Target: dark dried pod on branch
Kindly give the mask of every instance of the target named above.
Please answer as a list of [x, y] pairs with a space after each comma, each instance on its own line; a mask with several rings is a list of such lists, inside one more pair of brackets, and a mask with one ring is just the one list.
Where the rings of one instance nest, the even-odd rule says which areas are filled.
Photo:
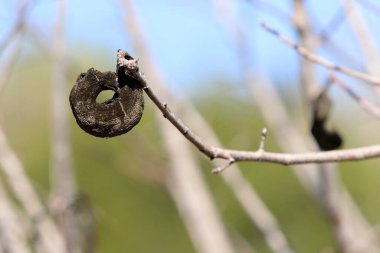
[[[125, 133], [131, 130], [140, 120], [142, 116], [144, 106], [143, 91], [137, 81], [121, 72], [117, 74], [109, 71], [103, 72], [91, 68], [85, 73], [79, 75], [71, 91], [69, 99], [71, 108], [78, 124], [85, 132], [98, 137], [114, 137]], [[105, 102], [99, 103], [96, 100], [99, 94], [105, 90], [113, 90], [115, 93], [113, 97]]]
[[322, 92], [319, 96], [314, 102], [313, 115], [313, 120], [311, 130], [311, 132], [318, 144], [321, 150], [327, 150], [325, 151], [337, 149], [341, 146], [343, 141], [339, 133], [334, 130], [330, 130], [326, 129], [326, 120], [327, 122], [329, 112], [331, 108], [331, 101], [327, 95], [326, 92]]

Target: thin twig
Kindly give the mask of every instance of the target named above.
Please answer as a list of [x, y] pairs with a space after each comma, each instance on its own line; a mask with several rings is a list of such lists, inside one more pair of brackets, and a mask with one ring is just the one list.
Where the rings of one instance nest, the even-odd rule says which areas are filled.
[[137, 61], [131, 59], [128, 64], [123, 65], [127, 74], [139, 81], [146, 94], [159, 109], [163, 113], [164, 117], [170, 121], [184, 136], [187, 139], [203, 153], [211, 159], [219, 158], [229, 160], [233, 159], [236, 161], [258, 161], [282, 164], [285, 165], [295, 164], [316, 163], [350, 161], [354, 161], [380, 157], [380, 145], [376, 145], [350, 149], [320, 152], [309, 152], [296, 154], [278, 153], [264, 151], [245, 151], [228, 149], [224, 149], [212, 146], [208, 144], [200, 137], [191, 131], [189, 127], [184, 124], [170, 109], [168, 105], [162, 101], [148, 84], [142, 73], [138, 70]]
[[370, 103], [370, 102], [359, 95], [345, 83], [342, 79], [338, 78], [335, 74], [331, 73], [330, 72], [329, 78], [332, 82], [332, 84], [334, 84], [343, 90], [352, 98], [356, 101], [361, 108], [378, 119], [380, 119], [380, 109], [374, 105]]
[[217, 174], [222, 172], [226, 169], [228, 168], [236, 162], [234, 159], [230, 159], [228, 162], [228, 163], [223, 166], [215, 167], [217, 168], [212, 169], [212, 173]]
[[304, 47], [297, 44], [277, 31], [266, 23], [263, 23], [262, 26], [265, 30], [277, 37], [278, 39], [294, 49], [302, 56], [306, 59], [310, 61], [321, 65], [331, 70], [340, 72], [345, 74], [362, 80], [374, 85], [380, 85], [380, 79], [374, 76], [369, 75], [349, 68], [344, 66], [337, 65], [329, 61], [328, 60], [313, 53]]
[[[322, 46], [327, 45], [330, 50], [330, 52], [334, 54], [344, 58], [348, 62], [355, 62], [355, 57], [351, 53], [346, 51], [347, 50], [342, 50], [342, 46], [338, 45], [332, 40], [330, 35], [336, 31], [340, 26], [340, 25], [344, 23], [345, 18], [344, 13], [340, 8], [336, 13], [317, 34], [316, 43], [315, 47], [318, 48]], [[284, 12], [280, 9], [274, 5], [265, 1], [261, 0], [249, 0], [248, 2], [252, 3], [253, 6], [261, 11], [266, 12], [272, 16], [277, 18], [278, 21], [283, 22], [290, 22], [291, 16]]]

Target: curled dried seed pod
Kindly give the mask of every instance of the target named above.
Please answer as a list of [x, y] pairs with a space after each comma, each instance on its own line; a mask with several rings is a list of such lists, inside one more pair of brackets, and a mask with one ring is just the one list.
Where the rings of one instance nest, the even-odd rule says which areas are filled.
[[311, 132], [318, 144], [321, 149], [326, 151], [331, 150], [337, 149], [341, 146], [343, 142], [342, 138], [338, 132], [334, 130], [328, 130], [326, 127], [326, 122], [328, 118], [332, 103], [330, 99], [324, 91], [317, 98], [314, 102], [313, 115], [313, 120], [311, 130]]
[[[125, 133], [132, 129], [140, 121], [143, 111], [144, 105], [143, 92], [138, 82], [132, 78], [118, 73], [119, 77], [115, 72], [101, 72], [92, 68], [85, 73], [81, 73], [78, 77], [71, 91], [69, 99], [71, 108], [78, 124], [85, 132], [98, 137], [114, 137]], [[99, 104], [96, 100], [99, 94], [105, 90], [111, 90], [115, 91], [113, 98]]]

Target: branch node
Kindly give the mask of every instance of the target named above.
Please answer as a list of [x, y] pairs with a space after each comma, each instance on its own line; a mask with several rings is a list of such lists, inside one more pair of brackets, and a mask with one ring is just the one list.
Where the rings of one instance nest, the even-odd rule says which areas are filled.
[[214, 152], [213, 151], [211, 155], [208, 155], [208, 156], [210, 160], [211, 161], [212, 161], [217, 158], [217, 154]]
[[162, 105], [165, 111], [163, 113], [163, 117], [167, 119], [167, 116], [166, 115], [169, 111], [167, 103], [162, 103]]

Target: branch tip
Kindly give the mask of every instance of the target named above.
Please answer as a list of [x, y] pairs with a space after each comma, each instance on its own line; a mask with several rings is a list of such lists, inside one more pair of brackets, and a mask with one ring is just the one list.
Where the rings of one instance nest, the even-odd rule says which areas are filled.
[[267, 128], [263, 128], [262, 132], [261, 133], [261, 139], [259, 149], [259, 151], [263, 151], [264, 149], [267, 136], [268, 133]]

